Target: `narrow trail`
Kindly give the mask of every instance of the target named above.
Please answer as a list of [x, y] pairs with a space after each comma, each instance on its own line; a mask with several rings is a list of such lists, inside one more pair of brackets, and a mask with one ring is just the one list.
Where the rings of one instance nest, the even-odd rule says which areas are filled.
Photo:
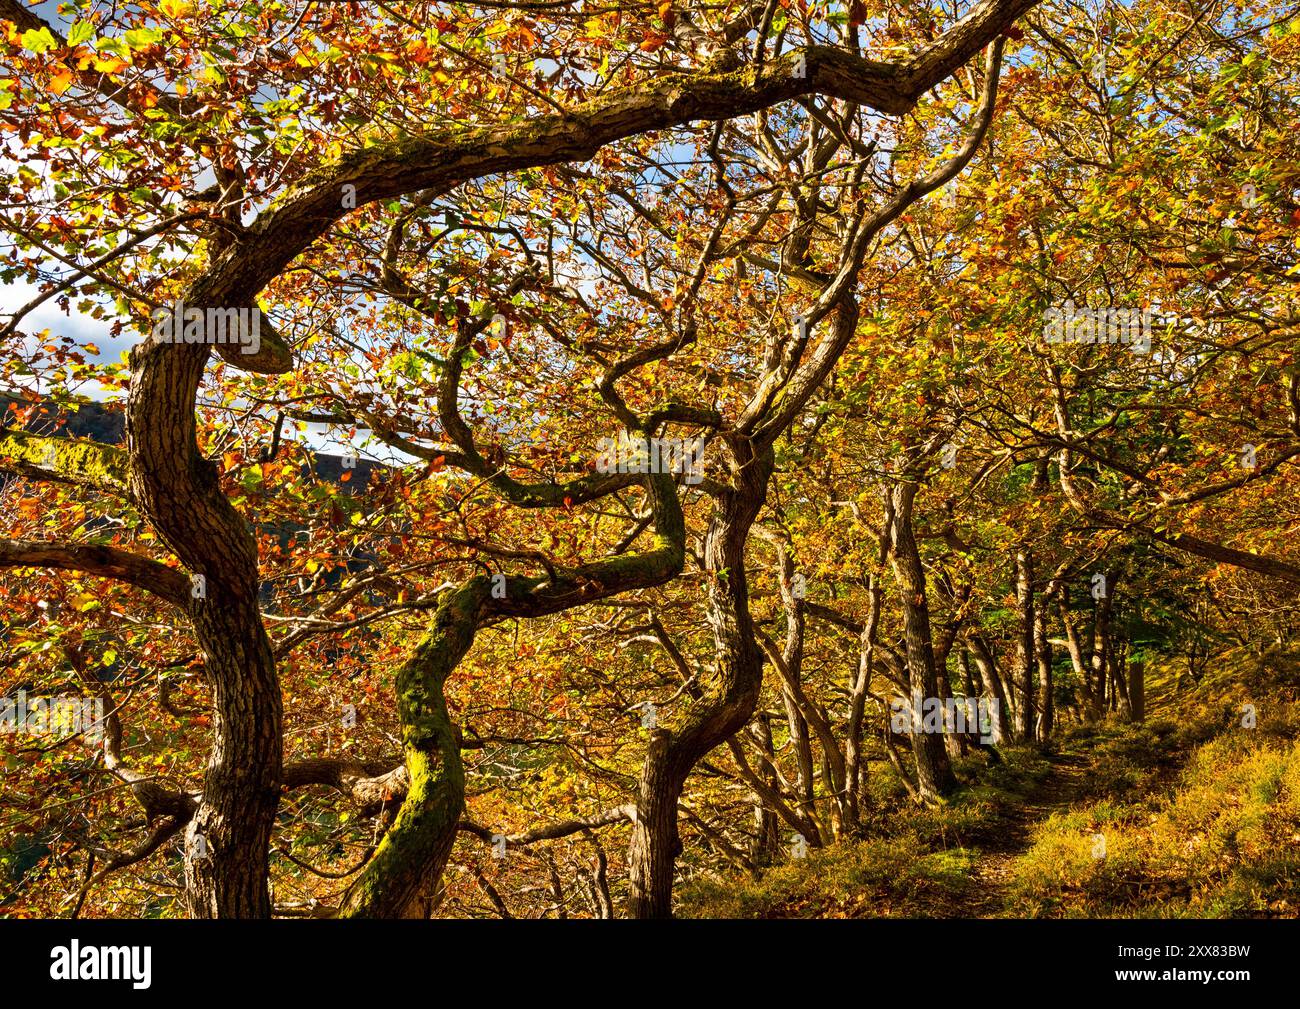
[[1051, 772], [1008, 817], [1006, 830], [998, 842], [980, 848], [972, 874], [975, 881], [976, 900], [967, 907], [971, 917], [998, 917], [1005, 913], [1014, 860], [1029, 849], [1032, 841], [1032, 828], [1055, 812], [1067, 809], [1087, 796], [1086, 780], [1090, 762], [1077, 754], [1057, 754], [1049, 758]]

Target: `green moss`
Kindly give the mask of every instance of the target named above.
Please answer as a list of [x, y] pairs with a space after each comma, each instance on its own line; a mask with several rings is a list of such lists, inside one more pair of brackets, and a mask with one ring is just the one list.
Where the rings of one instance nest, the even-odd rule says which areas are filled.
[[449, 716], [444, 697], [444, 683], [473, 643], [480, 607], [490, 591], [490, 579], [482, 575], [445, 594], [435, 614], [430, 631], [396, 673], [396, 689], [405, 760], [411, 782], [398, 814], [374, 855], [343, 901], [339, 917], [399, 917], [432, 877], [440, 873], [453, 844], [464, 805], [465, 784], [458, 733]]
[[119, 448], [90, 441], [60, 437], [40, 436], [17, 430], [0, 430], [0, 465], [22, 472], [47, 474], [75, 484], [100, 487], [125, 487], [128, 465], [127, 453]]

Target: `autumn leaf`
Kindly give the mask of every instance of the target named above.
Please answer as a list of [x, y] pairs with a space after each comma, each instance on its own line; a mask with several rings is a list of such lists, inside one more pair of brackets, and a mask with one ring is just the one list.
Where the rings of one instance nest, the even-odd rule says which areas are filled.
[[49, 90], [56, 95], [62, 95], [70, 87], [74, 80], [74, 74], [70, 71], [63, 71], [53, 76], [49, 84]]

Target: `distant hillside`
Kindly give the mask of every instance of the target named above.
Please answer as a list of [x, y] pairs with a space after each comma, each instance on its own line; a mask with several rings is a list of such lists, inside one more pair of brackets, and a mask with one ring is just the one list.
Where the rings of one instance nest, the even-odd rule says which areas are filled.
[[[52, 405], [42, 405], [22, 427], [26, 430], [40, 434], [57, 434], [68, 437], [89, 439], [104, 444], [121, 444], [125, 438], [125, 411], [120, 407], [90, 401], [71, 411]], [[319, 478], [338, 484], [344, 471], [342, 455], [329, 453], [313, 452], [314, 471]], [[380, 462], [358, 458], [351, 470], [353, 477], [342, 486], [350, 490], [365, 487], [372, 472], [386, 468]], [[0, 429], [17, 426], [11, 404], [31, 405], [10, 394], [0, 394]]]

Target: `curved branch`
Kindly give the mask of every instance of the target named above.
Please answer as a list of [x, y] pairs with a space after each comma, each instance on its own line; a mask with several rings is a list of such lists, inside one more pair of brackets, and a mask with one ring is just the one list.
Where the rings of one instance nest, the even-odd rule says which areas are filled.
[[0, 429], [0, 470], [19, 474], [30, 479], [57, 482], [103, 490], [126, 491], [127, 453], [120, 448], [84, 439], [39, 435], [15, 429]]
[[427, 634], [395, 675], [408, 789], [397, 815], [366, 868], [343, 897], [339, 917], [398, 917], [407, 914], [442, 872], [454, 843], [465, 801], [460, 733], [447, 712], [443, 684], [472, 646], [478, 629], [500, 616], [540, 616], [631, 590], [661, 584], [679, 575], [685, 561], [685, 525], [673, 480], [663, 473], [643, 477], [656, 519], [653, 547], [641, 554], [605, 558], [550, 577], [508, 577], [502, 582], [481, 574], [445, 592]]
[[182, 609], [188, 609], [191, 597], [191, 581], [182, 572], [151, 559], [115, 547], [44, 541], [0, 540], [0, 568], [12, 567], [16, 568], [35, 567], [77, 571], [127, 583], [146, 590]]
[[[586, 159], [614, 141], [699, 121], [727, 121], [804, 95], [817, 94], [854, 102], [890, 115], [904, 115], [929, 91], [988, 44], [1039, 0], [981, 0], [970, 13], [926, 49], [899, 63], [874, 62], [837, 48], [815, 45], [793, 50], [760, 66], [736, 67], [731, 53], [697, 71], [677, 71], [600, 96], [567, 112], [533, 117], [523, 124], [445, 131], [386, 141], [348, 153], [340, 163], [313, 173], [250, 228], [250, 235], [232, 245], [191, 290], [185, 302], [198, 308], [246, 305], [295, 258], [348, 212], [340, 198], [344, 186], [355, 186], [355, 207], [429, 189], [435, 196], [478, 177]], [[243, 356], [236, 345], [218, 345], [217, 350], [235, 368], [286, 372], [291, 366], [277, 351]]]

